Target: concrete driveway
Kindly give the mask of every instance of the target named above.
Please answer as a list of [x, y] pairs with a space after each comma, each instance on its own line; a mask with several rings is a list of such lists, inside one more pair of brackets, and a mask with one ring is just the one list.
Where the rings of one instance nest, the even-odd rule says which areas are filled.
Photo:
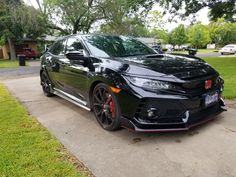
[[192, 130], [187, 132], [157, 133], [135, 133], [124, 129], [114, 132], [108, 132], [99, 127], [92, 113], [84, 110], [58, 97], [47, 98], [43, 94], [40, 87], [38, 77], [23, 78], [8, 80], [4, 80], [4, 83], [11, 92], [28, 108], [29, 112], [33, 115], [53, 134], [63, 143], [65, 147], [89, 168], [97, 177], [236, 177], [236, 109], [231, 108], [216, 119]]

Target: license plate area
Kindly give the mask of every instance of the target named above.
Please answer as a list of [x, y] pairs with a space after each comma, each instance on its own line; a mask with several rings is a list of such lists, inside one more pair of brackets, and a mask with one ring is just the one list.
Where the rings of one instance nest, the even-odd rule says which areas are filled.
[[219, 96], [218, 92], [213, 92], [215, 93], [211, 93], [205, 94], [204, 99], [204, 103], [205, 107], [211, 106], [212, 105], [217, 102], [218, 102], [219, 98]]

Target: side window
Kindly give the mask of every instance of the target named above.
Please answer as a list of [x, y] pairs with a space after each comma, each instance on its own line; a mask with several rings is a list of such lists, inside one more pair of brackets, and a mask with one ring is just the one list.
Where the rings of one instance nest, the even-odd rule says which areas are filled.
[[76, 51], [83, 52], [83, 48], [84, 50], [83, 46], [78, 38], [72, 37], [73, 38], [68, 38], [67, 44], [66, 47], [66, 52], [72, 51]]
[[51, 48], [51, 49], [48, 51], [54, 55], [64, 55], [65, 48], [66, 42], [65, 38], [64, 40], [60, 40], [55, 43]]

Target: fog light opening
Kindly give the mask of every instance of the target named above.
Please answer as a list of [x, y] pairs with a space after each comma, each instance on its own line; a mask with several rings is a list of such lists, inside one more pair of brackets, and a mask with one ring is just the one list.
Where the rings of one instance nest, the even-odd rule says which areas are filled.
[[151, 108], [147, 110], [147, 117], [150, 119], [155, 119], [159, 117], [158, 114], [158, 110], [155, 108]]

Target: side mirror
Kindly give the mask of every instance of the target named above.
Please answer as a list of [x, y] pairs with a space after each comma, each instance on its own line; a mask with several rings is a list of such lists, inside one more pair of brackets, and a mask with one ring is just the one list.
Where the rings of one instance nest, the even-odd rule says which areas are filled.
[[71, 51], [66, 53], [66, 57], [70, 60], [74, 62], [72, 63], [83, 65], [85, 62], [86, 58], [83, 53], [76, 51]]

